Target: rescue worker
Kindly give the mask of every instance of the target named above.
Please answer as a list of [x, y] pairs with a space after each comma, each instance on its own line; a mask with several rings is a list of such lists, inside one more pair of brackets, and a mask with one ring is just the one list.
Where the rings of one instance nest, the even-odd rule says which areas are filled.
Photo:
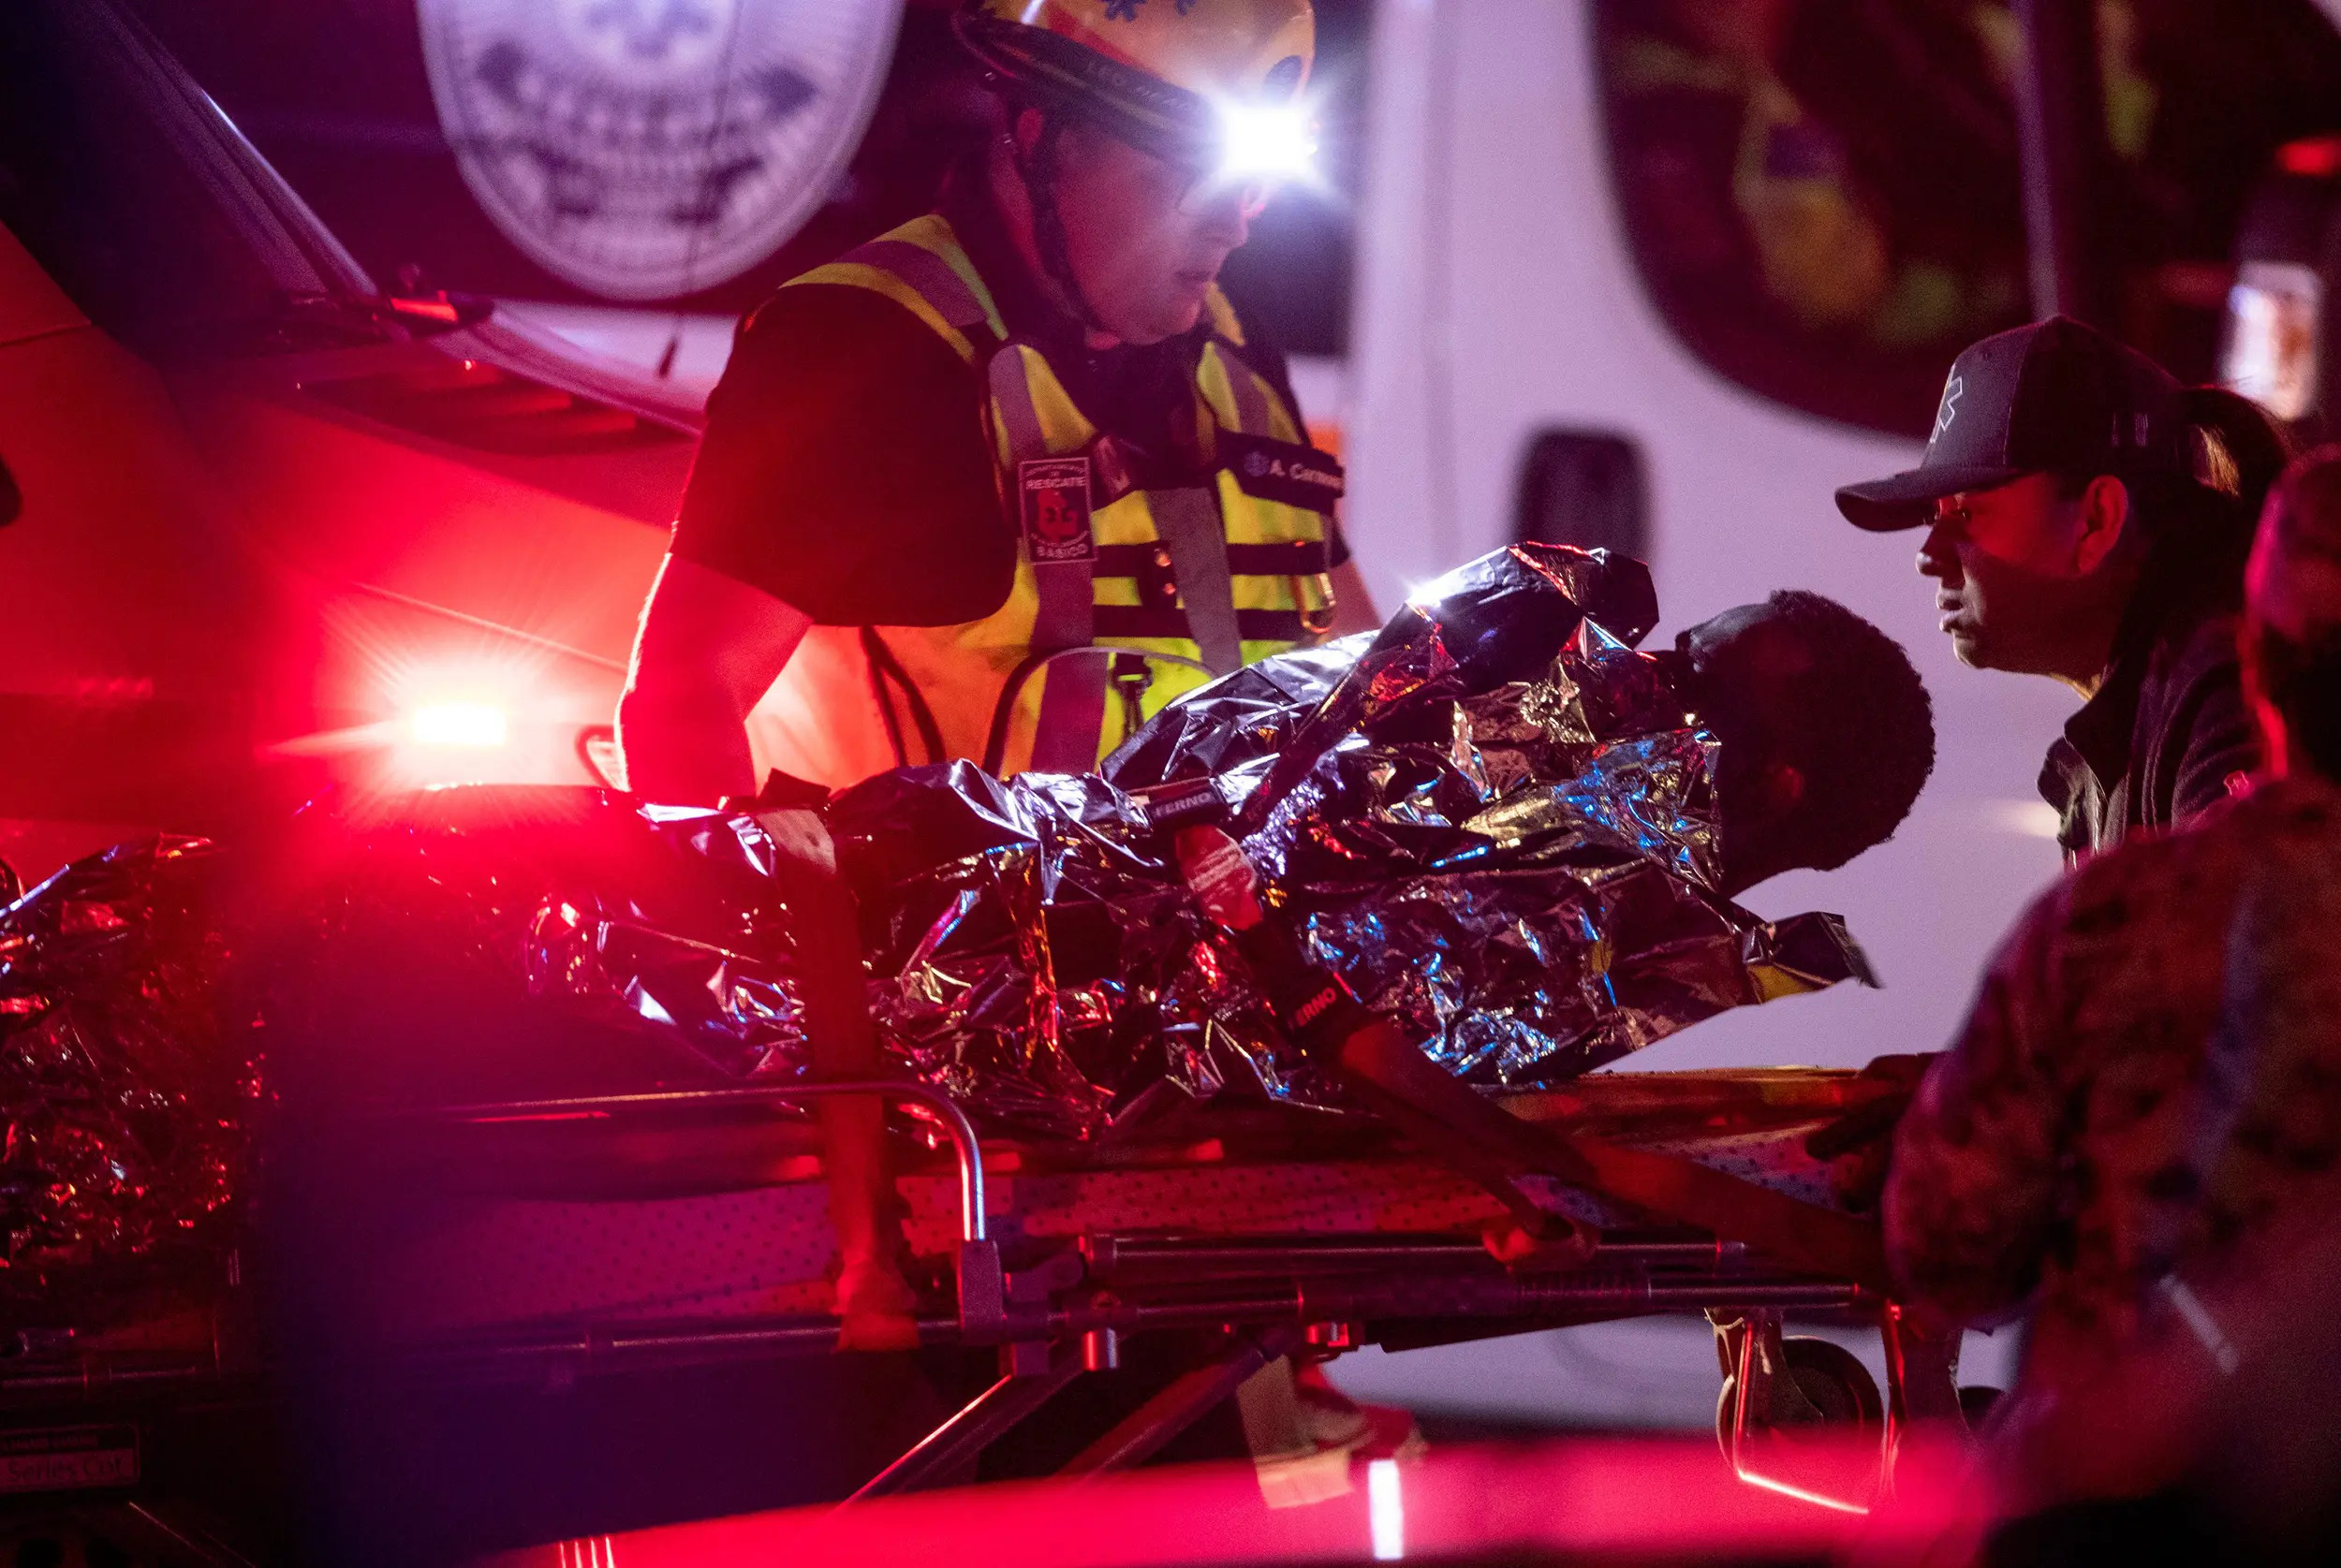
[[2284, 437], [2252, 403], [2216, 388], [2184, 388], [2155, 362], [2081, 323], [2060, 317], [1984, 339], [1959, 355], [1946, 384], [1924, 458], [1919, 469], [1837, 491], [1838, 507], [1855, 526], [1877, 533], [1925, 527], [1917, 569], [1936, 581], [1942, 629], [1966, 666], [2055, 678], [2086, 699], [2047, 755], [2039, 788], [2060, 817], [2059, 843], [2073, 859], [2113, 846], [2130, 829], [2180, 824], [2222, 799], [2258, 765], [2259, 748], [2242, 696], [2233, 623], [2253, 518], [2286, 457]]
[[961, 40], [988, 71], [1005, 110], [1003, 128], [949, 183], [936, 210], [786, 286], [743, 323], [638, 640], [619, 725], [630, 788], [655, 800], [703, 801], [755, 792], [762, 765], [835, 787], [900, 765], [973, 758], [994, 772], [1085, 770], [1175, 694], [1263, 655], [1377, 623], [1333, 520], [1340, 465], [1310, 446], [1280, 354], [1245, 327], [1215, 281], [1273, 187], [1269, 168], [1305, 150], [1314, 20], [1308, 0], [977, 0], [954, 20]]

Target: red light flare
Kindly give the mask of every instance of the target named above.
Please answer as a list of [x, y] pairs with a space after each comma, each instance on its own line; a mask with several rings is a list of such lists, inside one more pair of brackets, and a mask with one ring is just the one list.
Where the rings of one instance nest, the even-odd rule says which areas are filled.
[[[1709, 1439], [1571, 1440], [1530, 1447], [1443, 1450], [1419, 1460], [1354, 1467], [1346, 1489], [1296, 1506], [1271, 1506], [1250, 1464], [1166, 1469], [1086, 1481], [1001, 1484], [834, 1508], [781, 1511], [550, 1545], [490, 1558], [480, 1568], [736, 1568], [774, 1563], [807, 1568], [1160, 1568], [1477, 1558], [1523, 1553], [1643, 1561], [1827, 1555], [1859, 1547], [1865, 1562], [1912, 1561], [1952, 1540], [1968, 1541], [1991, 1510], [1954, 1447], [1918, 1442], [1904, 1448], [1891, 1501], [1864, 1517], [1838, 1503], [1739, 1482]], [[1837, 1458], [1848, 1473], [1877, 1462], [1877, 1440], [1852, 1441]]]
[[2275, 157], [2278, 167], [2286, 174], [2310, 178], [2330, 179], [2341, 174], [2341, 136], [2320, 136], [2295, 140], [2281, 147]]

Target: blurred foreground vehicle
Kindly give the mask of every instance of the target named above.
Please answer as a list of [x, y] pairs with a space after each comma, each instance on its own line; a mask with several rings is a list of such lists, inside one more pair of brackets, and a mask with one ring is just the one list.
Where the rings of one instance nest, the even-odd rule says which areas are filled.
[[[1611, 1439], [1442, 1452], [1416, 1461], [1385, 1459], [1324, 1471], [1310, 1490], [1269, 1491], [1246, 1466], [1194, 1466], [1145, 1474], [948, 1492], [821, 1510], [778, 1512], [543, 1546], [485, 1559], [480, 1568], [657, 1568], [785, 1561], [796, 1568], [883, 1568], [949, 1560], [970, 1568], [1168, 1568], [1171, 1565], [1342, 1563], [1431, 1561], [1446, 1563], [1779, 1563], [1839, 1560], [1852, 1550], [1866, 1563], [1955, 1561], [1987, 1500], [1963, 1485], [1949, 1452], [1922, 1447], [1906, 1456], [1895, 1498], [1848, 1507], [1740, 1486], [1703, 1445], [1687, 1440]], [[1848, 1460], [1823, 1443], [1810, 1455], [1817, 1471]]]
[[140, 24], [101, 0], [23, 0], [0, 13], [0, 854], [30, 877], [142, 828], [214, 831], [337, 782], [371, 790], [461, 780], [591, 781], [585, 745], [611, 718], [631, 632], [693, 451], [697, 409], [649, 381], [495, 321], [469, 300], [385, 295]]

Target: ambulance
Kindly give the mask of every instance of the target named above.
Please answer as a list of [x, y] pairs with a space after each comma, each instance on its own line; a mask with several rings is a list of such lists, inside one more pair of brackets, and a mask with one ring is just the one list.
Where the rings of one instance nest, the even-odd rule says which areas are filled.
[[[1337, 176], [1240, 262], [1229, 287], [1274, 292], [1278, 255], [1303, 263], [1278, 298], [1304, 412], [1347, 464], [1345, 529], [1383, 608], [1469, 557], [1524, 537], [1623, 550], [1651, 561], [1666, 619], [1656, 637], [1786, 586], [1835, 596], [1906, 643], [1932, 688], [1941, 745], [1934, 780], [1894, 841], [1833, 873], [1792, 872], [1749, 896], [1759, 914], [1824, 907], [1845, 915], [1884, 984], [1727, 1015], [1643, 1052], [1639, 1068], [1852, 1062], [1947, 1043], [1995, 938], [2059, 865], [2035, 774], [2074, 700], [2057, 685], [1957, 667], [1905, 537], [1858, 535], [1835, 515], [1833, 490], [1913, 465], [1955, 349], [2060, 302], [2094, 313], [2194, 380], [2222, 376], [2315, 431], [2334, 376], [2327, 300], [2341, 267], [2341, 0], [2107, 0], [2029, 8], [2087, 22], [2059, 99], [2098, 104], [2083, 183], [2040, 175], [2040, 80], [2016, 7], [1993, 0], [1386, 0], [1325, 7], [1331, 50], [1318, 86]], [[384, 792], [461, 780], [605, 783], [631, 632], [686, 476], [725, 323], [696, 379], [674, 376], [670, 309], [637, 300], [533, 308], [373, 277], [316, 214], [375, 193], [292, 186], [120, 0], [16, 0], [0, 10], [0, 857], [28, 879], [140, 829], [220, 830], [321, 788]], [[1674, 1422], [1713, 1386], [1693, 1358], [1560, 1335], [1532, 1366], [1514, 1349], [1345, 1363], [1362, 1395], [1457, 1400], [1488, 1418], [1548, 1419], [1564, 1385], [1576, 1420]], [[864, 31], [875, 70], [930, 69], [944, 5]], [[1618, 1373], [1627, 1366], [1680, 1366], [1683, 1387]], [[832, 215], [869, 170], [832, 180]]]

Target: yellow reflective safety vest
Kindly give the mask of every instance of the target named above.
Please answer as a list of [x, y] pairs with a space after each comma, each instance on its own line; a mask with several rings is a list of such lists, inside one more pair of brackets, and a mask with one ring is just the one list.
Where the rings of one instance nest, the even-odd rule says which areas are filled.
[[1011, 336], [982, 279], [945, 217], [929, 213], [794, 281], [870, 288], [904, 305], [980, 374], [1001, 503], [1020, 542], [1013, 588], [992, 615], [952, 626], [813, 627], [749, 725], [758, 763], [838, 788], [894, 766], [969, 757], [994, 772], [1089, 770], [1141, 721], [1180, 694], [1250, 662], [1315, 640], [1330, 619], [1329, 540], [1343, 477], [1337, 462], [1310, 447], [1295, 410], [1241, 358], [1242, 328], [1215, 286], [1208, 298], [1211, 329], [1195, 373], [1200, 443], [1211, 468], [1189, 489], [1141, 489], [1119, 445], [1089, 423], [1038, 349]]

